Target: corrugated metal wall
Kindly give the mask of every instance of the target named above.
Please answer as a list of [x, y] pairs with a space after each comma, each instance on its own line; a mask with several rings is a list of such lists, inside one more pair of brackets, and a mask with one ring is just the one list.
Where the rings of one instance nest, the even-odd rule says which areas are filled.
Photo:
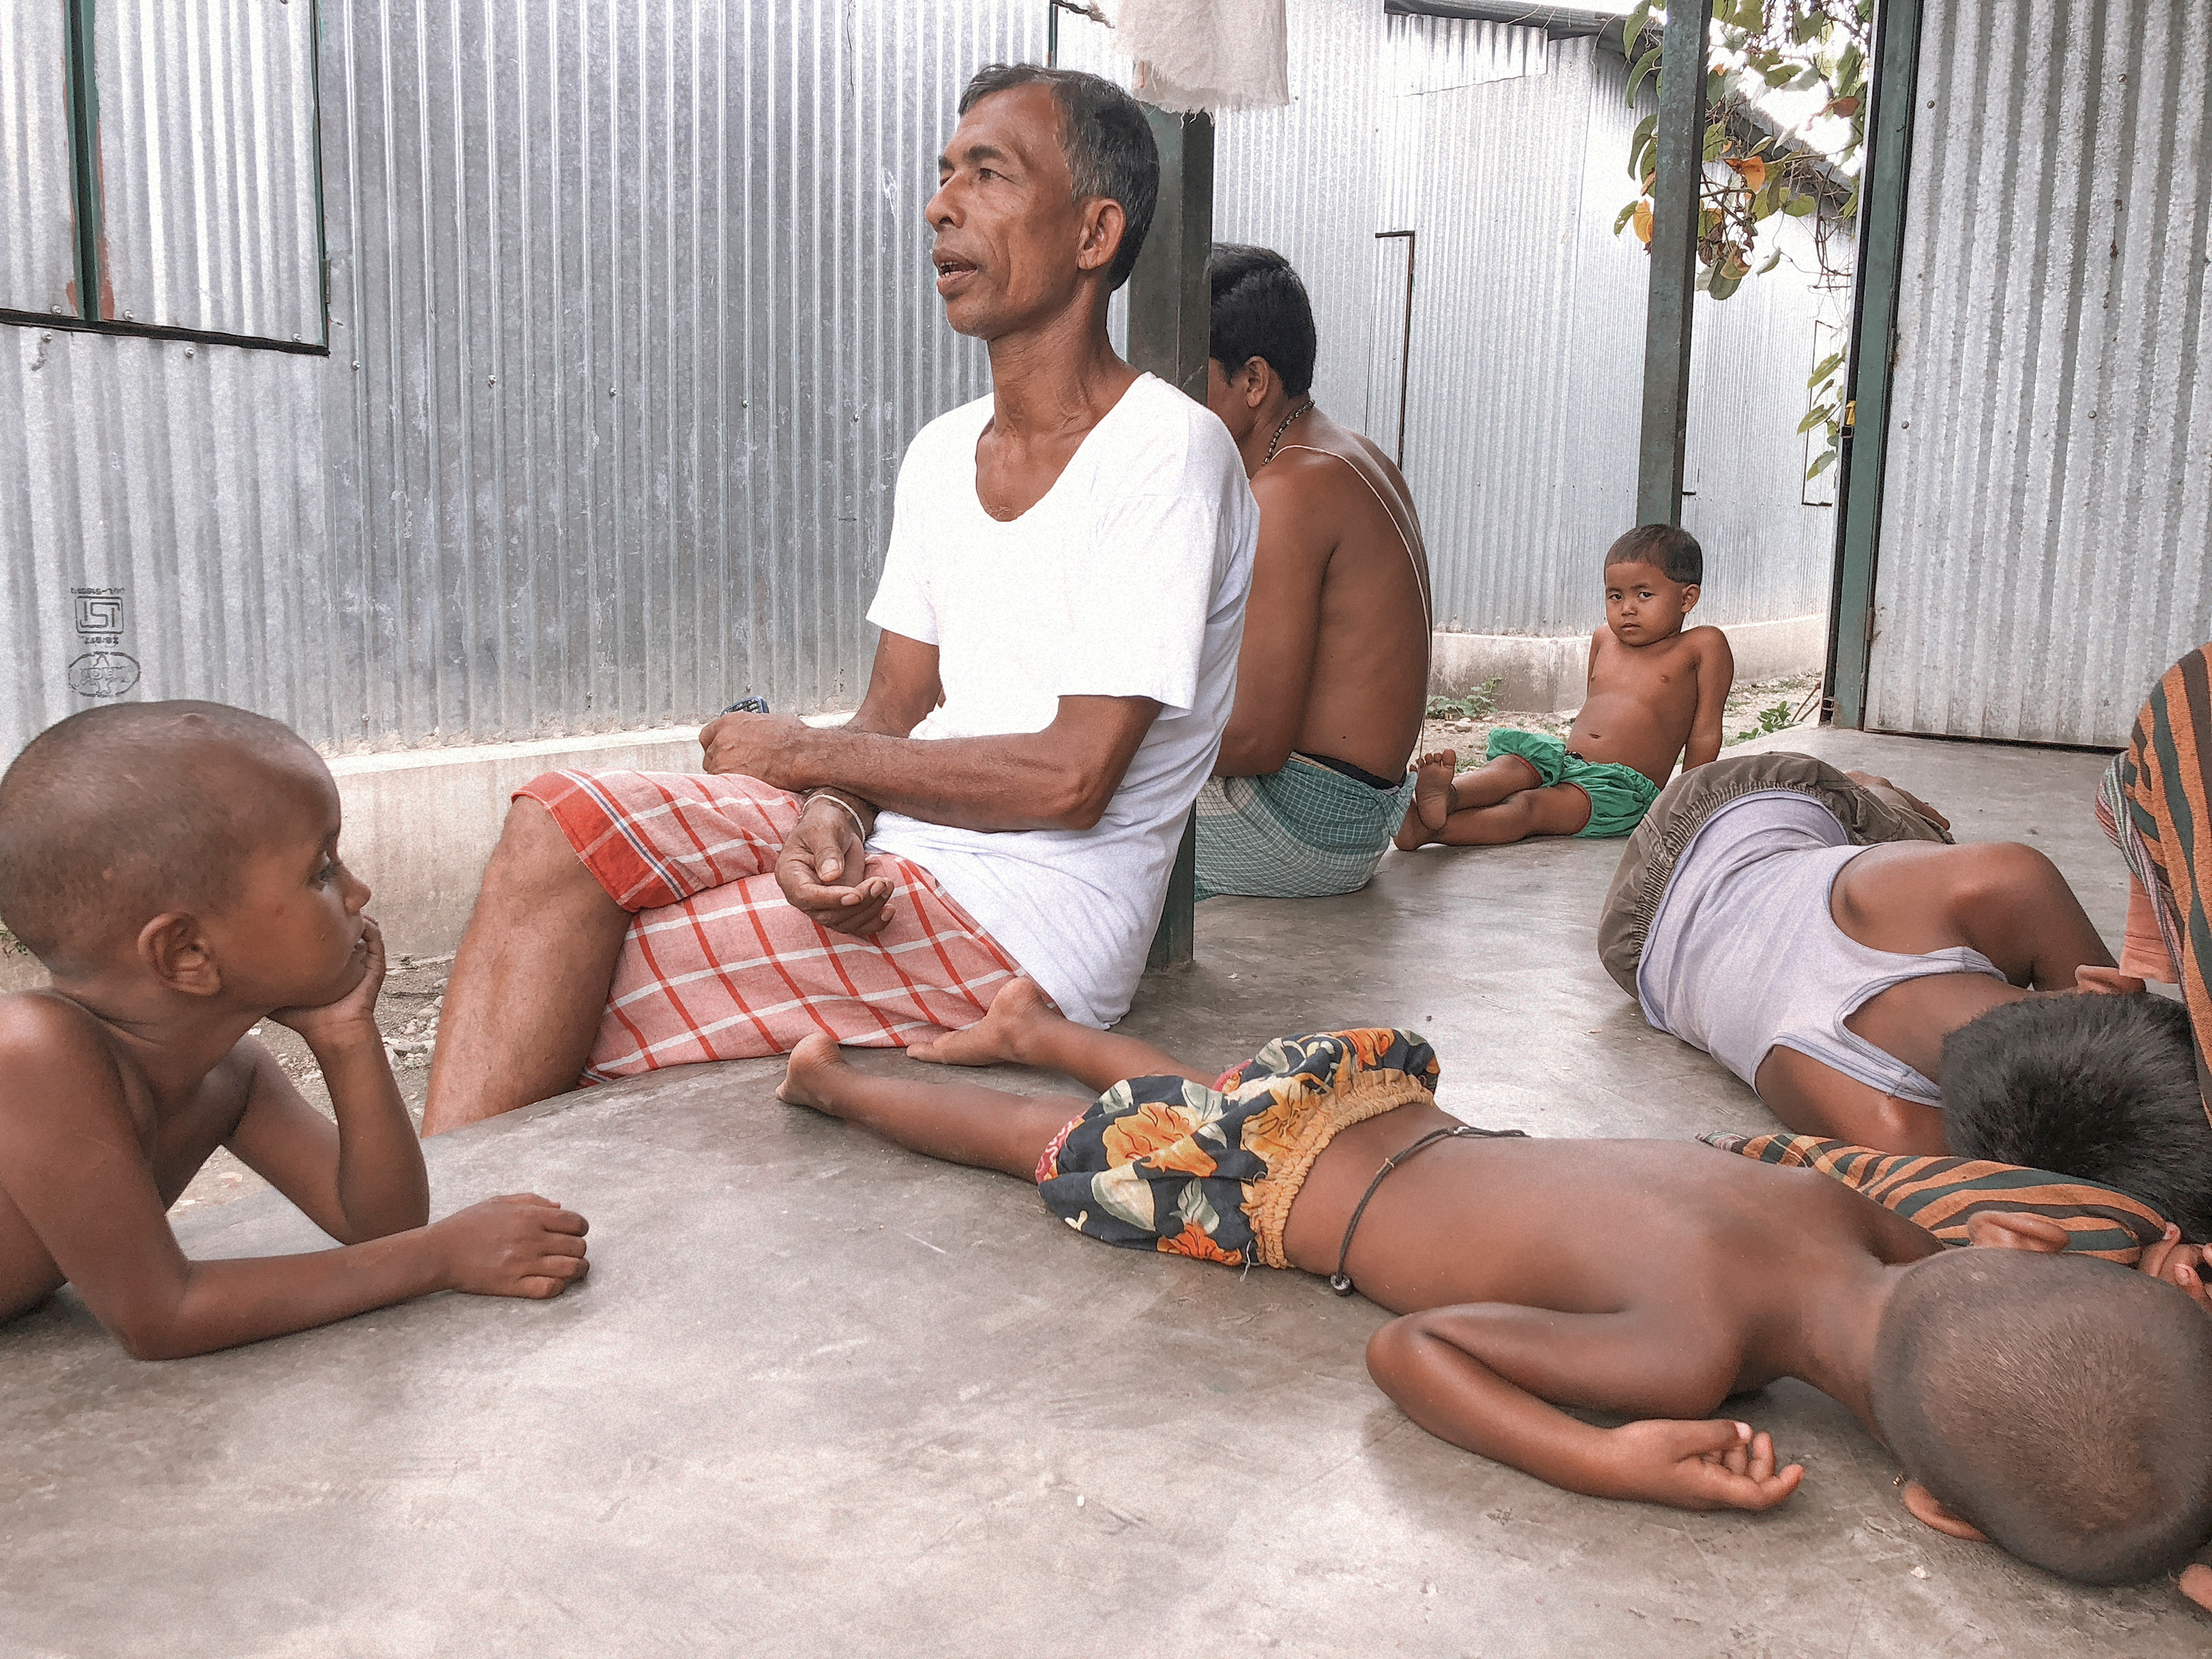
[[1042, 54], [1042, 9], [978, 0], [922, 7], [830, 1], [458, 7], [450, 23], [414, 39], [410, 11], [378, 0], [327, 0], [325, 103], [356, 112], [359, 130], [326, 127], [334, 286], [362, 367], [331, 399], [333, 560], [362, 596], [338, 647], [360, 691], [363, 732], [416, 738], [642, 727], [694, 720], [750, 691], [787, 709], [850, 704], [865, 672], [863, 615], [889, 531], [891, 485], [904, 444], [926, 420], [987, 388], [981, 349], [947, 331], [928, 279], [923, 207], [959, 85], [982, 62]]
[[61, 0], [0, 5], [0, 191], [7, 210], [0, 214], [0, 307], [42, 313], [73, 310], [74, 212], [67, 136], [66, 15]]
[[[1386, 17], [1371, 0], [1305, 0], [1290, 9], [1292, 105], [1218, 121], [1218, 234], [1277, 247], [1300, 269], [1322, 331], [1314, 392], [1340, 419], [1394, 408], [1395, 380], [1370, 400], [1372, 378], [1396, 369], [1400, 343], [1374, 336], [1403, 260], [1377, 261], [1376, 232], [1413, 229], [1417, 252], [1403, 466], [1421, 513], [1436, 574], [1438, 625], [1463, 631], [1548, 635], [1583, 631], [1602, 623], [1599, 556], [1632, 522], [1648, 260], [1637, 242], [1611, 228], [1630, 192], [1626, 64], [1588, 39], [1547, 44], [1541, 30], [1429, 17]], [[1802, 503], [1804, 415], [1816, 319], [1841, 320], [1848, 295], [1820, 291], [1809, 231], [1796, 220], [1782, 229], [1792, 263], [1722, 302], [1698, 301], [1686, 521], [1708, 548], [1709, 575], [1700, 619], [1729, 623], [1806, 615], [1826, 609], [1832, 550], [1833, 508]], [[1104, 30], [1064, 21], [1062, 61], [1115, 70]]]
[[307, 343], [323, 338], [319, 185], [315, 167], [315, 7], [310, 3], [269, 5], [259, 0], [102, 0], [94, 9], [99, 96], [100, 229], [106, 258], [103, 316], [126, 320]]
[[[987, 386], [983, 353], [943, 326], [920, 216], [959, 85], [982, 62], [1044, 56], [1044, 0], [656, 0], [653, 4], [320, 0], [321, 139], [333, 355], [319, 358], [10, 327], [1, 358], [0, 519], [0, 598], [18, 646], [0, 690], [0, 744], [22, 740], [136, 662], [138, 696], [206, 696], [262, 708], [338, 750], [586, 732], [693, 721], [748, 691], [801, 710], [856, 699], [897, 459], [915, 428]], [[1304, 0], [1291, 9], [1293, 106], [1221, 122], [1220, 233], [1282, 247], [1306, 274], [1325, 328], [1318, 392], [1340, 413], [1361, 418], [1376, 356], [1377, 229], [1419, 232], [1406, 458], [1438, 562], [1441, 621], [1475, 631], [1560, 632], [1597, 623], [1597, 553], [1629, 520], [1644, 258], [1610, 223], [1626, 194], [1624, 66], [1589, 46], [1496, 26], [1382, 16], [1375, 0]], [[1706, 615], [1721, 621], [1804, 613], [1826, 599], [1826, 511], [1796, 507], [1802, 291], [1768, 278], [1702, 313], [1694, 451], [1705, 459], [1692, 521], [1715, 554]], [[216, 220], [296, 204], [298, 160], [232, 150], [163, 256], [174, 273], [228, 258]], [[150, 152], [212, 82], [199, 71], [133, 85], [141, 109], [106, 140]], [[224, 46], [261, 115], [222, 128], [287, 143], [272, 38]], [[0, 136], [16, 132], [47, 84], [11, 59], [0, 85]], [[1063, 62], [1107, 55], [1094, 28], [1067, 17]], [[0, 273], [39, 268], [29, 242], [8, 243]], [[14, 42], [46, 13], [16, 5], [0, 15]], [[137, 23], [175, 24], [152, 0], [130, 0]], [[117, 222], [153, 229], [154, 204]], [[204, 70], [214, 45], [177, 48]]]
[[2212, 327], [2205, 279], [2212, 252], [2212, 12], [2198, 0], [2117, 0], [2074, 8], [1984, 7], [1966, 0], [1927, 0], [1911, 178], [1866, 721], [1882, 729], [2118, 746], [2153, 679], [2172, 661], [2212, 635]]
[[0, 359], [0, 460], [1, 596], [19, 642], [0, 709], [6, 748], [83, 703], [68, 674], [87, 647], [71, 590], [92, 587], [121, 610], [112, 648], [142, 665], [141, 696], [209, 696], [261, 708], [337, 748], [478, 740], [681, 724], [753, 691], [788, 709], [848, 705], [866, 670], [864, 611], [881, 561], [898, 457], [916, 428], [988, 386], [981, 349], [948, 332], [930, 284], [921, 212], [960, 84], [985, 61], [1043, 57], [1044, 7], [1023, 0], [867, 1], [664, 0], [653, 6], [322, 0], [322, 141], [332, 304], [330, 359], [9, 328]]

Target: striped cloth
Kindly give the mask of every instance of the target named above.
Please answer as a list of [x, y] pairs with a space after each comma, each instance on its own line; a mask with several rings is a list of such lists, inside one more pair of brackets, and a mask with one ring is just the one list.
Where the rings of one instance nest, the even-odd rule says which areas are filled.
[[1707, 1145], [1778, 1165], [1814, 1169], [1829, 1176], [1926, 1230], [1948, 1246], [1968, 1243], [1967, 1224], [1977, 1213], [2030, 1213], [2057, 1221], [2072, 1235], [2068, 1251], [2131, 1265], [2143, 1248], [2161, 1238], [2166, 1220], [2149, 1206], [2116, 1188], [2040, 1170], [1989, 1161], [1890, 1153], [1832, 1139], [1778, 1133], [1747, 1138], [1740, 1134], [1709, 1133], [1698, 1138]]
[[2196, 1034], [2199, 1079], [2212, 1116], [2212, 1069], [2207, 1066], [2207, 1039], [2212, 1033], [2212, 644], [2191, 653], [2163, 674], [2134, 723], [2129, 747], [2116, 758], [2099, 794], [2098, 820], [2121, 852], [2136, 882], [2146, 896]]
[[977, 1021], [1018, 965], [917, 864], [872, 853], [866, 874], [893, 880], [892, 922], [866, 939], [825, 931], [785, 900], [772, 868], [800, 812], [797, 797], [746, 777], [680, 774], [563, 771], [540, 775], [515, 793], [544, 805], [603, 889], [635, 918], [624, 939], [584, 1081], [597, 1082], [673, 1065], [783, 1054], [817, 1030], [854, 1047], [902, 1047], [930, 1027], [959, 1029]]
[[1414, 781], [1410, 773], [1398, 789], [1378, 789], [1296, 753], [1280, 771], [1260, 776], [1208, 779], [1194, 803], [1197, 838], [1196, 897], [1229, 895], [1294, 898], [1328, 896], [1357, 890], [1367, 884], [1407, 814]]

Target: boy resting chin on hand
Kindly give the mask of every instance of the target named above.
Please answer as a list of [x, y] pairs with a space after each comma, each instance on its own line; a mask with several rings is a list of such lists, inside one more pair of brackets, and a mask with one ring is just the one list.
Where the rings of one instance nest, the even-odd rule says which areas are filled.
[[[51, 988], [0, 999], [0, 1323], [36, 1307], [66, 1280], [135, 1358], [180, 1358], [305, 1328], [440, 1290], [549, 1297], [586, 1273], [585, 1219], [532, 1194], [489, 1200], [431, 1224], [422, 1152], [390, 1072], [374, 1012], [386, 964], [377, 926], [362, 914], [370, 891], [338, 861], [339, 800], [330, 773], [310, 746], [278, 722], [219, 704], [179, 702], [98, 707], [63, 720], [31, 742], [0, 780], [0, 916], [51, 971]], [[239, 1261], [188, 1261], [167, 1224], [167, 1209], [217, 1146], [227, 1146], [346, 1248], [307, 1255]], [[250, 1030], [268, 1017], [304, 1036], [328, 1081], [336, 1124], [308, 1107]]]

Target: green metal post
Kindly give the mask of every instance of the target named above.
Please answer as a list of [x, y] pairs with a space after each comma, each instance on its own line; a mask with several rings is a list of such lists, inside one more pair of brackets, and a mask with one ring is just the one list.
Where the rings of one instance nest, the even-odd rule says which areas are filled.
[[72, 0], [68, 14], [68, 101], [76, 227], [76, 258], [78, 311], [82, 321], [101, 321], [101, 273], [100, 268], [101, 211], [94, 0]]
[[[1206, 271], [1212, 239], [1213, 125], [1207, 114], [1176, 115], [1147, 107], [1146, 113], [1161, 156], [1160, 194], [1149, 234], [1130, 279], [1128, 298], [1128, 356], [1132, 363], [1204, 401], [1210, 331], [1210, 295]], [[1188, 964], [1194, 957], [1195, 823], [1187, 823], [1146, 967], [1154, 970]]]
[[1846, 414], [1839, 457], [1837, 537], [1826, 684], [1832, 723], [1856, 729], [1864, 723], [1889, 419], [1923, 9], [1922, 0], [1883, 0], [1878, 11], [1860, 218]]
[[1656, 148], [1646, 338], [1637, 488], [1637, 523], [1676, 526], [1680, 522], [1704, 142], [1707, 118], [1707, 45], [1712, 0], [1672, 0], [1662, 38], [1660, 100], [1655, 131]]

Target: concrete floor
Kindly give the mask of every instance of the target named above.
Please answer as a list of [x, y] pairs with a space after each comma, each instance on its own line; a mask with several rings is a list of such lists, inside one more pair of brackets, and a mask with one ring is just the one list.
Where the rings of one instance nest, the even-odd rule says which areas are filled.
[[[1688, 1656], [2179, 1655], [2202, 1652], [2212, 1625], [2167, 1588], [2085, 1592], [1917, 1528], [1897, 1502], [1893, 1463], [1838, 1407], [1785, 1383], [1741, 1407], [1809, 1468], [1806, 1489], [1771, 1516], [1696, 1516], [1575, 1498], [1426, 1437], [1368, 1383], [1360, 1351], [1380, 1312], [1303, 1277], [1121, 1253], [1073, 1237], [1011, 1180], [926, 1162], [772, 1098], [774, 1063], [696, 1068], [578, 1095], [429, 1145], [439, 1209], [526, 1187], [576, 1206], [594, 1222], [592, 1278], [552, 1304], [442, 1297], [240, 1352], [159, 1366], [131, 1363], [70, 1297], [0, 1334], [0, 1654], [252, 1656], [1201, 1653]], [[1200, 908], [1197, 968], [1147, 983], [1130, 1027], [1211, 1066], [1285, 1030], [1377, 1021], [1418, 1026], [1442, 1052], [1445, 1103], [1478, 1121], [1551, 1134], [1652, 1134], [1771, 1126], [1757, 1101], [1705, 1058], [1650, 1031], [1594, 962], [1591, 921], [1618, 846], [1559, 844], [1391, 857], [1367, 893], [1303, 905], [1222, 899]], [[2050, 850], [2112, 933], [2124, 889], [2089, 817], [2096, 757], [1836, 734], [1794, 735], [1796, 745], [1886, 772], [1954, 812], [1964, 838], [2022, 837]], [[319, 1236], [271, 1193], [186, 1217], [178, 1231], [200, 1257], [315, 1248]]]

